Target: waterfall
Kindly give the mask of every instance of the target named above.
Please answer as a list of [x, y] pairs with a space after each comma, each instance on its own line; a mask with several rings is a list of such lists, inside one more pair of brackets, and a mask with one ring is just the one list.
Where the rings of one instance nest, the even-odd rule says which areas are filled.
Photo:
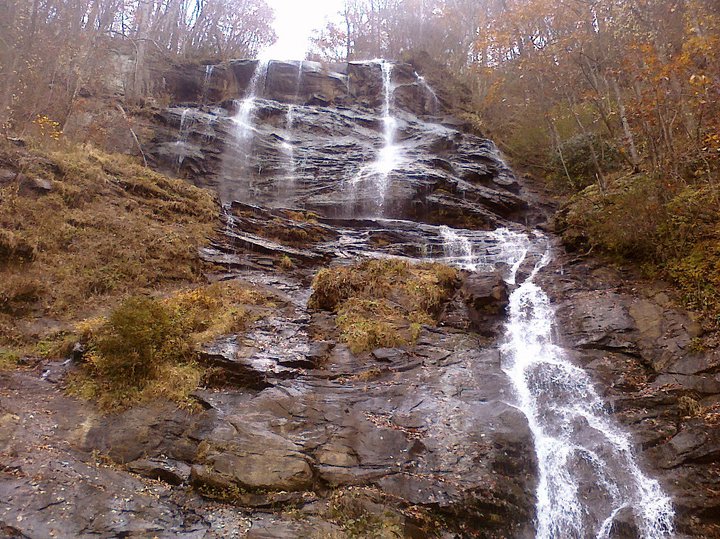
[[[629, 437], [615, 424], [585, 371], [569, 362], [561, 348], [553, 343], [554, 313], [547, 295], [534, 281], [537, 274], [550, 260], [550, 250], [547, 246], [541, 259], [535, 263], [531, 275], [510, 295], [509, 318], [506, 327], [506, 341], [502, 347], [503, 367], [515, 387], [518, 408], [525, 414], [534, 437], [539, 473], [537, 492], [537, 539], [595, 538], [609, 539], [614, 519], [623, 510], [633, 513], [640, 536], [644, 539], [656, 539], [672, 536], [674, 515], [670, 499], [662, 492], [658, 483], [644, 475], [636, 462]], [[513, 268], [507, 279], [511, 284], [528, 254], [529, 238], [523, 234], [503, 231], [500, 236]], [[534, 238], [536, 246], [543, 238]]]
[[397, 120], [391, 115], [391, 105], [393, 93], [392, 82], [392, 74], [393, 64], [384, 60], [381, 64], [383, 79], [383, 87], [384, 101], [383, 110], [384, 144], [379, 154], [377, 161], [377, 169], [380, 173], [378, 176], [382, 179], [381, 186], [383, 197], [387, 188], [387, 175], [394, 170], [398, 163], [398, 149], [394, 142], [395, 136], [397, 129]]
[[236, 146], [231, 158], [224, 158], [223, 166], [236, 172], [238, 180], [236, 184], [222, 189], [220, 196], [222, 201], [239, 200], [248, 201], [257, 195], [257, 186], [253, 181], [253, 149], [256, 131], [254, 115], [258, 96], [262, 94], [263, 85], [266, 78], [269, 60], [261, 59], [257, 64], [248, 85], [243, 99], [236, 103], [237, 109], [235, 114], [231, 119], [232, 133]]
[[261, 79], [263, 79], [266, 74], [269, 63], [269, 60], [259, 60], [249, 84], [244, 99], [240, 100], [238, 110], [233, 119], [236, 126], [236, 134], [239, 139], [247, 141], [251, 140], [254, 134], [253, 115], [255, 109], [259, 83]]
[[424, 77], [415, 72], [414, 73], [419, 84], [422, 86], [426, 93], [430, 96], [432, 104], [432, 108], [431, 112], [434, 114], [438, 112], [439, 106], [439, 100], [437, 95], [433, 88], [429, 85]]
[[206, 101], [209, 90], [209, 86], [212, 78], [213, 71], [215, 66], [211, 64], [205, 65], [205, 74], [201, 93], [201, 97], [200, 101], [204, 104]]
[[373, 198], [373, 205], [377, 214], [382, 215], [384, 211], [386, 198], [389, 185], [389, 174], [395, 170], [400, 163], [401, 155], [399, 146], [395, 144], [395, 140], [397, 129], [397, 120], [392, 114], [392, 104], [394, 89], [392, 83], [393, 63], [384, 60], [379, 61], [382, 74], [383, 98], [382, 118], [383, 128], [383, 145], [374, 161], [368, 165], [362, 166], [350, 183], [355, 189], [360, 182], [368, 181], [370, 194]]
[[294, 189], [294, 185], [296, 177], [296, 169], [294, 145], [290, 138], [293, 129], [295, 105], [289, 105], [286, 115], [285, 128], [286, 134], [280, 144], [281, 150], [284, 157], [285, 165], [287, 172], [283, 188], [289, 195]]
[[304, 61], [300, 60], [298, 64], [298, 69], [296, 82], [295, 95], [296, 100], [298, 96], [300, 91], [301, 86]]
[[175, 143], [178, 148], [178, 168], [183, 164], [184, 160], [187, 155], [186, 148], [187, 141], [189, 137], [192, 122], [188, 121], [187, 117], [190, 110], [189, 108], [184, 108], [181, 113], [180, 118], [180, 123], [178, 135], [178, 138]]

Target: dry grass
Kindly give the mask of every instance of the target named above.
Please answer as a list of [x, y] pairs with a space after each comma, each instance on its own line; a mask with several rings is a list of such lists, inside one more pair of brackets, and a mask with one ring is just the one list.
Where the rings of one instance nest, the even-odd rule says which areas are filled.
[[341, 337], [355, 354], [378, 347], [391, 347], [410, 344], [416, 341], [422, 324], [433, 324], [441, 312], [444, 305], [452, 296], [459, 284], [459, 275], [456, 269], [439, 264], [424, 264], [414, 265], [402, 260], [387, 259], [383, 260], [368, 260], [355, 265], [323, 269], [317, 274], [313, 283], [313, 293], [309, 302], [309, 307], [337, 312], [336, 324], [341, 331]]
[[[196, 252], [213, 233], [218, 211], [216, 202], [209, 192], [151, 171], [129, 157], [107, 154], [90, 147], [69, 147], [62, 151], [23, 150], [0, 145], [0, 165], [25, 176], [24, 182], [16, 180], [0, 187], [0, 344], [27, 344], [18, 320], [40, 316], [50, 317], [65, 322], [75, 320], [129, 295], [154, 291], [168, 285], [200, 281], [202, 266]], [[45, 194], [28, 193], [23, 185], [35, 177], [50, 181], [53, 189]]]
[[121, 304], [106, 318], [95, 318], [80, 323], [77, 328], [88, 348], [83, 367], [70, 377], [68, 391], [76, 396], [97, 402], [102, 409], [110, 411], [160, 398], [171, 400], [183, 406], [193, 407], [189, 394], [198, 387], [206, 371], [197, 361], [197, 350], [200, 345], [211, 341], [221, 335], [243, 331], [249, 323], [257, 319], [259, 306], [272, 306], [270, 298], [235, 281], [228, 281], [178, 292], [163, 299], [132, 297]]

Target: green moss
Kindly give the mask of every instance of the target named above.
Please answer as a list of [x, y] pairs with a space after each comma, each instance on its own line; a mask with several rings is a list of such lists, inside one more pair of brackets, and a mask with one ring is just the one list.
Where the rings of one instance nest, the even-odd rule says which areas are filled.
[[14, 368], [19, 364], [21, 358], [21, 354], [18, 350], [7, 348], [8, 349], [0, 348], [0, 371], [6, 370], [10, 370]]
[[388, 510], [381, 513], [373, 512], [368, 510], [361, 494], [351, 491], [340, 491], [333, 494], [330, 501], [328, 515], [335, 523], [341, 527], [348, 537], [355, 539], [382, 539], [394, 537], [404, 537], [404, 518], [400, 515]]

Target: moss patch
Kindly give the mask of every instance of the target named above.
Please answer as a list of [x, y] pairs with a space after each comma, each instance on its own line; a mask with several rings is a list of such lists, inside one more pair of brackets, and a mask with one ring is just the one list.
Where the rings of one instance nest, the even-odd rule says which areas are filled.
[[0, 371], [12, 369], [17, 366], [21, 359], [21, 355], [18, 351], [11, 348], [0, 348]]
[[433, 324], [459, 285], [459, 274], [456, 269], [439, 264], [425, 264], [413, 265], [405, 261], [392, 259], [367, 260], [355, 265], [321, 269], [315, 277], [309, 307], [337, 312], [336, 323], [341, 332], [341, 339], [356, 353], [375, 348], [405, 345], [416, 341], [422, 324]]
[[399, 513], [389, 510], [379, 511], [380, 506], [364, 498], [360, 492], [348, 490], [335, 492], [329, 500], [328, 517], [334, 522], [351, 538], [357, 538], [378, 539], [404, 536], [404, 517]]

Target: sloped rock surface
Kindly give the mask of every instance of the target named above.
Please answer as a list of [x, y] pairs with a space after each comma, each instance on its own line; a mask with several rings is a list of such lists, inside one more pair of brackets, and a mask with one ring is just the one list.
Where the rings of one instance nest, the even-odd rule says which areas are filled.
[[[446, 116], [443, 103], [406, 64], [392, 68], [390, 108], [394, 122], [394, 159], [391, 167], [380, 166], [387, 139], [382, 65], [376, 61], [321, 65], [311, 62], [270, 62], [257, 80], [250, 127], [237, 121], [259, 63], [240, 60], [215, 66], [185, 65], [154, 74], [154, 84], [173, 97], [170, 108], [149, 110], [142, 143], [152, 164], [216, 190], [225, 203], [220, 238], [202, 252], [203, 258], [222, 267], [215, 279], [242, 279], [271, 290], [278, 299], [278, 311], [251, 326], [245, 335], [225, 335], [202, 351], [202, 359], [217, 375], [194, 394], [203, 411], [191, 414], [162, 402], [108, 416], [64, 395], [56, 383], [69, 366], [53, 365], [50, 376], [30, 370], [0, 376], [0, 533], [10, 537], [250, 537], [261, 538], [352, 537], [357, 523], [367, 523], [366, 536], [384, 531], [389, 537], [534, 537], [536, 470], [532, 437], [525, 417], [512, 405], [514, 396], [501, 364], [502, 325], [511, 288], [496, 229], [522, 230], [544, 218], [527, 202], [538, 200], [512, 174], [491, 142], [464, 129], [462, 123]], [[697, 351], [693, 344], [701, 329], [661, 291], [647, 293], [630, 278], [591, 261], [568, 258], [557, 249], [555, 259], [539, 278], [556, 306], [559, 343], [593, 375], [616, 417], [631, 431], [643, 464], [674, 497], [680, 536], [713, 537], [720, 535], [719, 461], [720, 358], [716, 351]], [[453, 262], [469, 268], [460, 291], [445, 307], [437, 327], [423, 326], [416, 345], [353, 354], [339, 339], [333, 312], [308, 312], [309, 283], [320, 266], [351, 262], [359, 257], [392, 257]], [[619, 514], [613, 525], [613, 538], [636, 537], [632, 514]], [[534, 270], [527, 264], [515, 269], [520, 283]], [[457, 252], [465, 239], [472, 252]], [[77, 111], [77, 126], [88, 125]]]
[[611, 404], [617, 416], [633, 433], [643, 460], [674, 499], [679, 536], [713, 537], [720, 533], [720, 500], [716, 490], [720, 459], [718, 432], [719, 355], [717, 350], [697, 350], [691, 344], [701, 333], [701, 326], [674, 303], [662, 288], [650, 286], [631, 275], [608, 269], [594, 261], [574, 259], [560, 255], [553, 264], [554, 272], [543, 281], [556, 305], [561, 338], [574, 352], [579, 361], [593, 372], [605, 397]]

